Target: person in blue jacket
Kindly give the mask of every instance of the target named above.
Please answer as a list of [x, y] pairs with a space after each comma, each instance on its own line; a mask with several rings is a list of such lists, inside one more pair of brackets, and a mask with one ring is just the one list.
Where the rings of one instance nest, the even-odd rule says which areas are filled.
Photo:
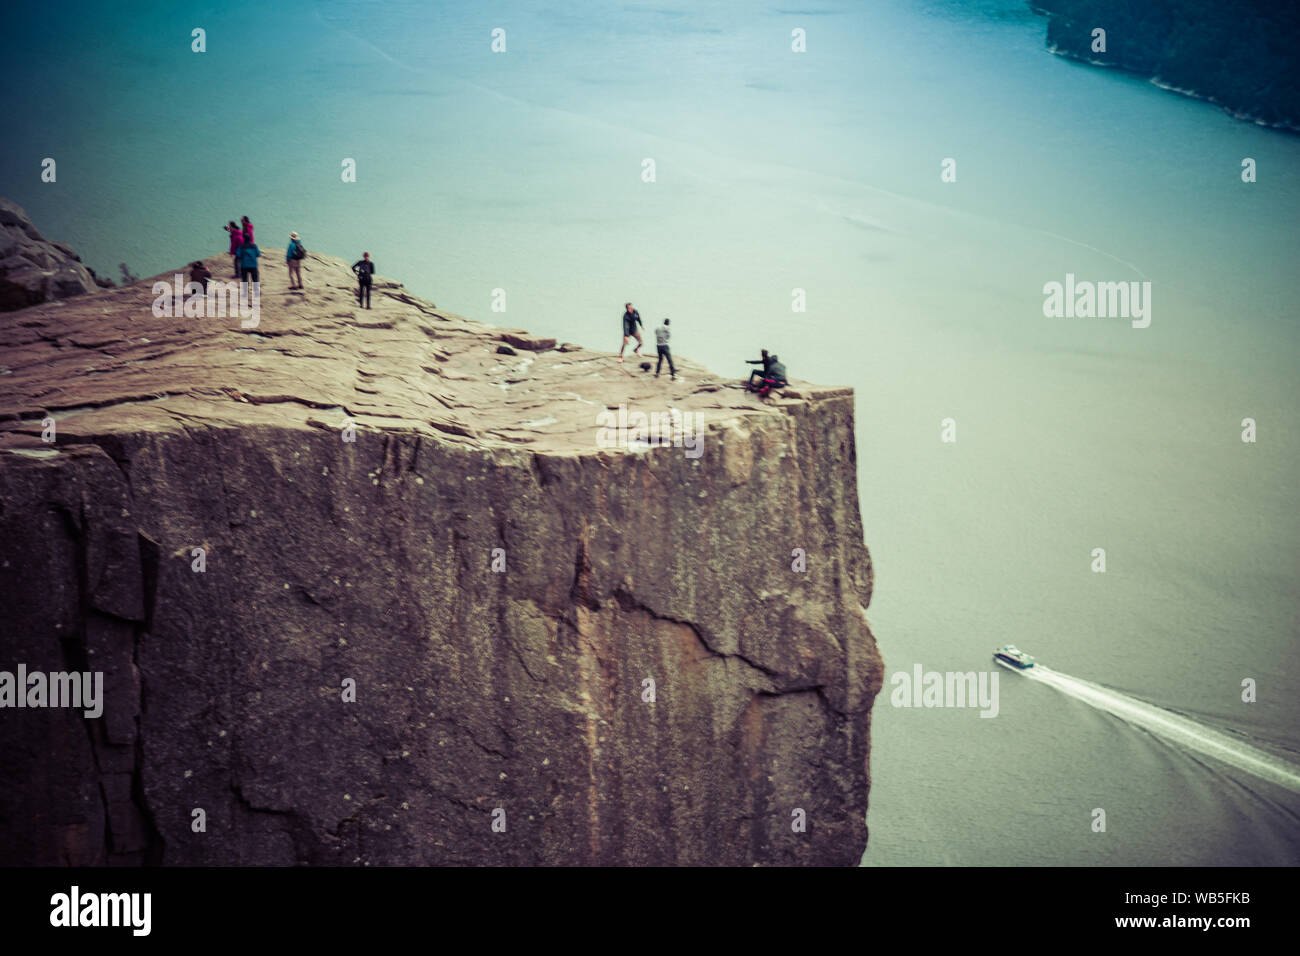
[[243, 274], [242, 281], [260, 284], [260, 277], [258, 263], [260, 255], [260, 250], [256, 244], [250, 241], [245, 241], [239, 248], [239, 256]]

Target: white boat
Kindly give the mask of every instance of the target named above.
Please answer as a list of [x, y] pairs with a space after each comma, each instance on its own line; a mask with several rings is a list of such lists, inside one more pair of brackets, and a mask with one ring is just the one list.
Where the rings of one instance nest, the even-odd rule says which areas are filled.
[[1020, 670], [1031, 668], [1035, 665], [1035, 659], [1013, 645], [1006, 645], [996, 650], [993, 654], [994, 660], [1005, 666]]

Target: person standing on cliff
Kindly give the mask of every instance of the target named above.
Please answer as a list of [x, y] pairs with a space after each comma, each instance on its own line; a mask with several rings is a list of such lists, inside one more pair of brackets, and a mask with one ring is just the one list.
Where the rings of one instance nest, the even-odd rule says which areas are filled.
[[250, 245], [254, 243], [254, 228], [249, 217], [243, 216], [241, 219], [242, 226], [243, 242]]
[[638, 311], [634, 309], [631, 302], [626, 302], [625, 311], [622, 316], [623, 334], [622, 345], [617, 359], [620, 364], [624, 362], [623, 354], [629, 339], [635, 337], [637, 344], [632, 354], [637, 355], [642, 345], [642, 338], [637, 328], [644, 325]]
[[656, 342], [658, 357], [658, 362], [656, 367], [655, 378], [659, 377], [665, 358], [670, 366], [670, 380], [675, 381], [675, 368], [669, 347], [670, 329], [669, 331], [670, 320], [665, 316], [662, 325], [655, 329]]
[[290, 289], [302, 289], [301, 261], [305, 258], [306, 254], [305, 248], [300, 241], [297, 232], [291, 232], [289, 236], [290, 241], [286, 251], [286, 262], [288, 269], [290, 281]]
[[370, 309], [370, 301], [372, 278], [375, 271], [375, 264], [370, 258], [370, 252], [363, 252], [363, 258], [352, 265], [352, 271], [357, 275], [359, 283], [358, 294], [358, 302], [359, 306], [363, 304], [366, 309]]
[[260, 284], [260, 276], [258, 262], [260, 251], [250, 238], [241, 245], [239, 253], [242, 270], [241, 281]]
[[234, 221], [230, 221], [225, 228], [229, 235], [229, 250], [234, 270], [234, 277], [238, 279], [242, 278], [239, 256], [239, 248], [243, 242], [243, 232]]

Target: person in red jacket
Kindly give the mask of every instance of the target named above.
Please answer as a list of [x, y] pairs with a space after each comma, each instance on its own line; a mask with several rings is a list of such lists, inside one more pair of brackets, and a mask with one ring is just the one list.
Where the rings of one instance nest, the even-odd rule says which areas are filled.
[[246, 215], [241, 218], [242, 225], [243, 239], [244, 244], [254, 245], [254, 227], [250, 220]]

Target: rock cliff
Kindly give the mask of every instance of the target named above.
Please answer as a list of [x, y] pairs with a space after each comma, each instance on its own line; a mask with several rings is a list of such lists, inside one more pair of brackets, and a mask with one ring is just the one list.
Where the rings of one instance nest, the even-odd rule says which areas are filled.
[[[1027, 0], [1031, 9], [1047, 17], [1046, 43], [1051, 52], [1101, 66], [1114, 66], [1150, 78], [1162, 88], [1214, 102], [1241, 119], [1300, 132], [1300, 60], [1294, 53], [1300, 41], [1300, 7], [1271, 0], [1148, 0], [1139, 4], [1124, 0]], [[1104, 49], [1093, 31], [1105, 30]]]
[[97, 278], [92, 271], [82, 264], [78, 255], [64, 243], [43, 238], [23, 209], [8, 199], [0, 197], [0, 312], [15, 310], [48, 301], [78, 295], [112, 285], [111, 281]]
[[[866, 844], [870, 710], [883, 667], [865, 616], [873, 579], [858, 512], [852, 391], [799, 384], [767, 405], [685, 360], [676, 384], [615, 363], [613, 356], [458, 317], [379, 279], [372, 311], [358, 310], [345, 262], [314, 254], [305, 262], [306, 293], [288, 292], [284, 263], [268, 255], [257, 327], [226, 317], [155, 317], [152, 281], [30, 308], [0, 320], [0, 670], [102, 671], [105, 709], [97, 720], [70, 709], [0, 709], [0, 864], [857, 864]], [[697, 448], [617, 442], [622, 417], [673, 409], [702, 428]], [[206, 265], [225, 276], [228, 258], [214, 255]]]

